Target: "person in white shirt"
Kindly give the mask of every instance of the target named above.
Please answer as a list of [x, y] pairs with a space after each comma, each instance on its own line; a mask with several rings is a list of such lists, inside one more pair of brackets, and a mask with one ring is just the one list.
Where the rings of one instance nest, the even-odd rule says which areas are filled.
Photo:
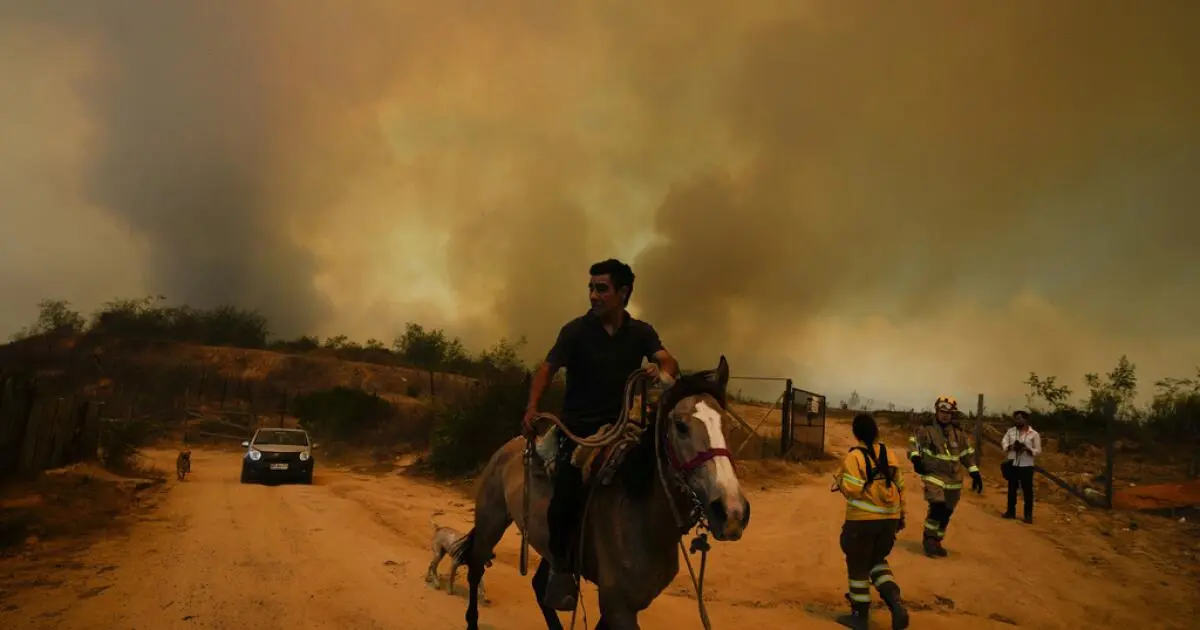
[[1017, 488], [1023, 491], [1024, 523], [1032, 523], [1033, 509], [1033, 480], [1035, 459], [1042, 451], [1040, 436], [1029, 424], [1027, 411], [1019, 410], [1014, 413], [1015, 425], [1008, 430], [1004, 436], [1001, 444], [1006, 453], [1006, 461], [1003, 465], [1008, 469], [1006, 476], [1008, 480], [1007, 510], [1003, 516], [1007, 519], [1016, 519]]

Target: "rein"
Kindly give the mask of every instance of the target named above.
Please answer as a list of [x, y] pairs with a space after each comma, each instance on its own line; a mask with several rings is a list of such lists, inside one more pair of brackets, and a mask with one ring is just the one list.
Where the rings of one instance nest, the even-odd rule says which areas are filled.
[[[689, 549], [684, 547], [682, 536], [677, 541], [695, 591], [699, 616], [705, 630], [712, 630], [703, 595], [703, 585], [708, 553], [711, 549], [707, 535], [709, 528], [703, 506], [695, 492], [685, 479], [697, 467], [719, 456], [725, 456], [732, 462], [733, 458], [728, 449], [710, 449], [699, 453], [688, 462], [681, 462], [668, 440], [664, 446], [662, 442], [667, 412], [665, 406], [659, 405], [654, 424], [656, 452], [655, 460], [659, 478], [678, 528], [684, 533], [695, 527], [697, 533], [690, 543], [690, 553], [701, 552], [699, 575], [693, 568], [689, 555]], [[662, 464], [662, 458], [657, 454], [664, 450], [668, 456], [677, 488], [682, 489], [693, 503], [686, 522], [681, 515]]]

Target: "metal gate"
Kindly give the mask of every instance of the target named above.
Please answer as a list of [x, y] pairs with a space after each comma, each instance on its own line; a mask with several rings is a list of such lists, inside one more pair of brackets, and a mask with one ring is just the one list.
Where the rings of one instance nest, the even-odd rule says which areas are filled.
[[785, 403], [782, 449], [785, 456], [800, 444], [800, 450], [806, 452], [824, 452], [826, 416], [826, 399], [824, 395], [794, 387], [789, 390]]

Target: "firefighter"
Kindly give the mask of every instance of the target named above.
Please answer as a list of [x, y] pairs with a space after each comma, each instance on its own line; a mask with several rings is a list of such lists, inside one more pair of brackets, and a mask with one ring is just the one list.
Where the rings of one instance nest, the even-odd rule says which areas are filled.
[[840, 543], [846, 558], [849, 586], [846, 598], [850, 603], [851, 613], [837, 618], [839, 624], [857, 630], [867, 630], [871, 600], [870, 589], [873, 585], [890, 610], [893, 630], [902, 630], [908, 627], [909, 618], [900, 598], [901, 593], [887, 560], [895, 542], [897, 532], [905, 528], [905, 503], [902, 475], [886, 446], [878, 441], [878, 427], [871, 414], [859, 414], [853, 420], [852, 431], [859, 443], [847, 454], [831, 489], [842, 493], [848, 503]]
[[963, 476], [962, 469], [966, 469], [972, 480], [972, 490], [982, 494], [983, 484], [981, 475], [973, 460], [975, 451], [955, 417], [958, 411], [956, 399], [949, 396], [939, 396], [935, 403], [935, 419], [922, 425], [910, 439], [909, 457], [916, 472], [923, 480], [925, 500], [928, 504], [928, 513], [924, 524], [923, 549], [928, 557], [944, 557], [948, 554], [942, 543], [953, 512], [961, 496]]

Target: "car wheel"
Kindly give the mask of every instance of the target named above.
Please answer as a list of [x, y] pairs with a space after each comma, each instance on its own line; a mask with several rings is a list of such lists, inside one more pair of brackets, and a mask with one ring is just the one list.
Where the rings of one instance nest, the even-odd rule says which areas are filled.
[[313, 471], [309, 470], [302, 478], [302, 483], [307, 485], [311, 485], [313, 481]]
[[249, 472], [244, 465], [241, 471], [240, 479], [240, 483], [245, 484], [250, 483], [251, 480]]

